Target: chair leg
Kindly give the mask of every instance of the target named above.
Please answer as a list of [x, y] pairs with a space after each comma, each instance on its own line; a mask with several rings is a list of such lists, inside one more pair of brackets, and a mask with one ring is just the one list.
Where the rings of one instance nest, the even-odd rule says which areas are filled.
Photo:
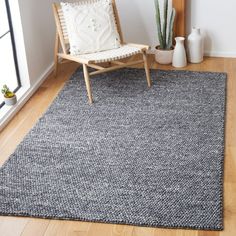
[[146, 77], [148, 85], [148, 87], [151, 87], [151, 84], [150, 71], [148, 63], [148, 60], [146, 52], [143, 52], [144, 68], [145, 66]]
[[83, 64], [84, 80], [85, 78], [86, 87], [89, 100], [89, 103], [92, 104], [93, 102], [92, 94], [91, 90], [90, 81], [88, 70], [88, 68], [86, 64]]
[[57, 76], [58, 66], [58, 54], [57, 56], [59, 49], [59, 36], [57, 32], [56, 34], [55, 44], [54, 55], [54, 74], [55, 78]]

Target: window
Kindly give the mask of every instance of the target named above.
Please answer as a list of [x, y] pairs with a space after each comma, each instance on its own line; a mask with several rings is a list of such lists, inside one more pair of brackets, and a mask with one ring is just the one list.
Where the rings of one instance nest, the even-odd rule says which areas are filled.
[[[21, 86], [18, 67], [17, 63], [16, 50], [14, 42], [14, 38], [12, 26], [11, 17], [8, 0], [0, 0], [0, 89], [5, 83], [12, 91], [16, 92]], [[1, 95], [0, 100], [0, 109], [4, 104], [3, 99]]]

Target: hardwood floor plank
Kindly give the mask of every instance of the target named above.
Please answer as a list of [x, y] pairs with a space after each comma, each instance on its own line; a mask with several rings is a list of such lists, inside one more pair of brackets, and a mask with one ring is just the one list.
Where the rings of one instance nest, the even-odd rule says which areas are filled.
[[[94, 223], [92, 224], [90, 224], [90, 226], [87, 232], [87, 235], [85, 236], [89, 235], [87, 236], [112, 236], [117, 234], [115, 234], [113, 234], [113, 227], [114, 229], [115, 225], [110, 224]], [[118, 234], [119, 235], [125, 235], [123, 232], [122, 234]]]
[[226, 151], [224, 167], [224, 183], [232, 183], [230, 184], [235, 185], [236, 183], [236, 151], [236, 147], [228, 147], [227, 145]]
[[219, 236], [220, 234], [220, 232], [216, 231], [199, 231], [198, 236]]
[[50, 220], [50, 222], [44, 234], [44, 236], [61, 236], [68, 235], [66, 234], [69, 226], [69, 222], [67, 221], [54, 220]]
[[132, 234], [132, 235], [137, 236], [141, 235], [144, 236], [155, 236], [155, 228], [141, 227], [134, 227]]
[[26, 225], [25, 226], [22, 232], [21, 236], [43, 236], [50, 222], [50, 220], [38, 219], [30, 219]]
[[29, 220], [28, 218], [14, 217], [0, 217], [0, 235], [3, 236], [20, 236], [22, 232], [23, 231], [25, 226]]

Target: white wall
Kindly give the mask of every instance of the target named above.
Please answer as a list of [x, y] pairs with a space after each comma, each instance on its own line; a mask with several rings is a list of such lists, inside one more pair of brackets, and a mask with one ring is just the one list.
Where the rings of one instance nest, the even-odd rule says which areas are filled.
[[155, 11], [154, 0], [116, 0], [117, 6], [119, 13], [124, 39], [126, 42], [145, 43], [152, 46], [156, 46], [158, 41], [157, 36], [157, 32], [155, 18]]
[[[206, 38], [205, 43], [205, 50], [206, 54], [214, 56], [231, 57], [236, 57], [236, 46], [235, 42], [236, 34], [236, 27], [234, 27], [236, 12], [236, 0], [230, 0], [224, 1], [220, 0], [186, 0], [187, 4], [187, 32], [189, 33], [192, 26], [201, 27]], [[122, 27], [124, 32], [124, 36], [126, 41], [141, 43], [145, 43], [153, 46], [157, 45], [158, 41], [156, 37], [157, 34], [155, 22], [155, 17], [154, 0], [117, 0], [118, 8], [120, 14]]]
[[51, 4], [56, 1], [50, 0], [19, 0], [19, 5], [21, 18], [26, 52], [26, 56], [28, 65], [30, 84], [34, 85], [50, 67], [53, 61], [53, 55], [55, 35], [55, 28]]
[[235, 42], [236, 34], [236, 28], [234, 24], [236, 17], [236, 0], [224, 0], [226, 1], [219, 0], [188, 0], [188, 12], [192, 14], [188, 14], [188, 32], [191, 26], [196, 26], [202, 28], [204, 33], [206, 37], [205, 50], [206, 54], [214, 56], [231, 57], [236, 57], [236, 46]]

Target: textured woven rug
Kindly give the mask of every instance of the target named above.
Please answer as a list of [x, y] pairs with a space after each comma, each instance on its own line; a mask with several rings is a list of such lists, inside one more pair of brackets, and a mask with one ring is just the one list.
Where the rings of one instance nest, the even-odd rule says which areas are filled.
[[147, 88], [144, 71], [140, 69], [126, 69], [91, 78], [95, 101], [92, 106], [88, 105], [85, 86], [81, 70], [77, 71], [69, 81], [48, 110], [29, 133], [0, 170], [0, 215], [8, 215], [77, 220], [174, 228], [185, 228], [219, 230], [223, 229], [223, 202], [222, 198], [223, 188], [224, 132], [226, 73], [207, 73], [180, 71], [151, 71], [153, 85], [151, 89]]

